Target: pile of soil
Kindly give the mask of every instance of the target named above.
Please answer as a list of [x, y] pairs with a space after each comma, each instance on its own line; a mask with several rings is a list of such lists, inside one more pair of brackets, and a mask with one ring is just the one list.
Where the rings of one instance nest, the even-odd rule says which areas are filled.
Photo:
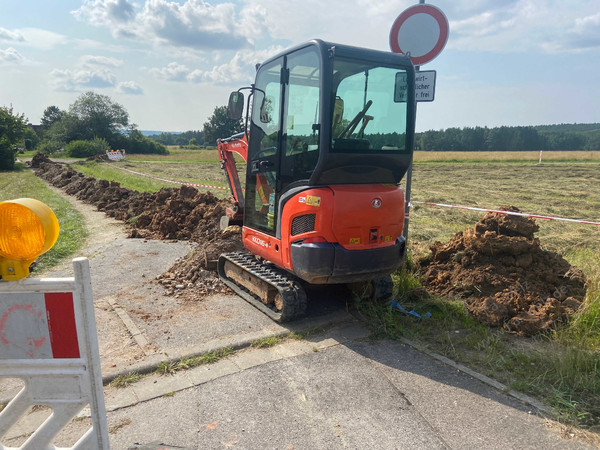
[[[531, 335], [548, 329], [572, 315], [580, 308], [586, 293], [585, 278], [580, 270], [572, 266], [558, 254], [541, 249], [539, 240], [533, 236], [540, 229], [532, 218], [498, 213], [487, 213], [474, 227], [458, 233], [447, 243], [436, 242], [430, 246], [431, 255], [420, 262], [422, 277], [429, 291], [442, 295], [464, 298], [467, 308], [479, 321], [492, 326], [502, 326], [511, 331], [526, 335]], [[503, 206], [501, 210], [519, 212], [515, 206]]]
[[43, 155], [38, 154], [32, 160], [31, 167], [36, 168], [36, 175], [80, 200], [94, 205], [101, 211], [112, 217], [125, 222], [131, 227], [130, 237], [139, 238], [169, 240], [189, 240], [198, 244], [194, 251], [183, 260], [179, 261], [167, 272], [160, 277], [158, 282], [166, 287], [169, 294], [181, 295], [185, 289], [195, 287], [205, 294], [224, 292], [226, 288], [218, 280], [214, 272], [215, 260], [220, 253], [242, 250], [241, 227], [230, 227], [224, 231], [220, 231], [220, 219], [225, 213], [229, 201], [216, 198], [210, 191], [203, 193], [192, 187], [164, 188], [154, 193], [142, 193], [121, 187], [119, 183], [87, 177], [68, 166], [64, 166], [53, 162]]

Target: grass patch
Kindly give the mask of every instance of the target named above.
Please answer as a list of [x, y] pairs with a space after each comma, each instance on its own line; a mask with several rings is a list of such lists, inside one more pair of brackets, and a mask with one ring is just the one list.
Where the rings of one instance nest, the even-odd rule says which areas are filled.
[[165, 361], [161, 362], [157, 367], [155, 372], [164, 375], [171, 375], [179, 371], [193, 368], [202, 365], [215, 363], [221, 359], [225, 358], [233, 353], [233, 347], [226, 347], [228, 348], [221, 349], [205, 354], [194, 357], [186, 357], [182, 358], [178, 361], [173, 361], [169, 362]]
[[[142, 160], [128, 161], [114, 163], [91, 161], [93, 162], [80, 162], [71, 166], [87, 176], [117, 182], [123, 187], [140, 192], [155, 192], [164, 187], [171, 188], [180, 187], [180, 184], [160, 180], [167, 180], [185, 183], [227, 187], [225, 175], [218, 162], [205, 161], [192, 162], [186, 161], [169, 164]], [[213, 194], [219, 197], [227, 197], [231, 194], [225, 189], [214, 189], [198, 187], [200, 191], [210, 190]], [[245, 178], [245, 170], [243, 165], [239, 165], [238, 170], [242, 184]]]
[[119, 375], [110, 382], [110, 386], [118, 388], [123, 388], [128, 386], [140, 380], [143, 377], [139, 373], [134, 371], [127, 374], [123, 374]]
[[250, 343], [251, 348], [252, 347], [259, 348], [266, 348], [271, 347], [277, 344], [282, 341], [282, 338], [277, 336], [270, 336], [272, 337], [267, 337], [255, 340]]
[[40, 256], [31, 269], [32, 273], [37, 273], [51, 268], [71, 257], [84, 245], [88, 234], [85, 228], [84, 216], [76, 210], [67, 200], [47, 187], [45, 183], [20, 163], [16, 163], [16, 170], [9, 172], [0, 172], [0, 201], [22, 198], [34, 198], [48, 205], [54, 212], [58, 219], [60, 228], [60, 235], [54, 247], [44, 254]]
[[98, 179], [102, 179], [119, 183], [122, 187], [141, 192], [155, 192], [164, 187], [178, 187], [175, 184], [156, 180], [146, 177], [125, 172], [117, 168], [117, 164], [94, 162], [83, 162], [71, 165], [74, 169], [88, 176]]

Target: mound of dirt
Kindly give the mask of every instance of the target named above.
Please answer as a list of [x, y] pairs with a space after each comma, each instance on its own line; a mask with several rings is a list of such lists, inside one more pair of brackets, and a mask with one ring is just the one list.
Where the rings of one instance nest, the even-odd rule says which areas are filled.
[[[566, 319], [580, 308], [586, 292], [585, 277], [580, 270], [572, 266], [558, 254], [543, 250], [534, 234], [539, 228], [532, 218], [498, 213], [487, 213], [474, 227], [458, 233], [447, 243], [436, 242], [430, 246], [431, 254], [421, 262], [421, 273], [428, 290], [446, 296], [464, 297], [468, 309], [479, 321], [492, 326], [502, 326], [511, 331], [526, 335], [531, 335], [547, 329]], [[505, 206], [501, 210], [519, 212], [515, 206]]]
[[37, 168], [36, 175], [80, 200], [94, 205], [101, 211], [112, 217], [125, 222], [131, 227], [130, 237], [167, 240], [188, 240], [198, 243], [198, 247], [185, 260], [179, 261], [167, 272], [158, 278], [159, 283], [165, 286], [170, 294], [182, 294], [183, 290], [195, 287], [202, 293], [224, 292], [225, 288], [218, 280], [214, 272], [214, 261], [220, 253], [242, 250], [241, 227], [231, 227], [221, 232], [219, 223], [229, 202], [217, 198], [209, 192], [203, 193], [192, 187], [165, 188], [153, 193], [142, 193], [121, 187], [119, 183], [87, 177], [68, 166], [63, 166], [53, 162], [46, 157], [36, 155], [31, 166]]

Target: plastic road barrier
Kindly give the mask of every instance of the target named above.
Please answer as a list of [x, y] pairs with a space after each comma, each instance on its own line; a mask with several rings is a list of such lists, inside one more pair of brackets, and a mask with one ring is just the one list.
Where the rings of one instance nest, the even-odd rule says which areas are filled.
[[[54, 449], [53, 440], [63, 427], [86, 406], [90, 406], [92, 426], [71, 449], [109, 449], [108, 431], [102, 386], [99, 351], [95, 321], [89, 264], [86, 258], [73, 259], [75, 278], [24, 279], [19, 281], [0, 283], [0, 377], [20, 378], [26, 384], [0, 413], [0, 440], [4, 439], [7, 433], [32, 406], [43, 405], [52, 408], [52, 413], [42, 425], [34, 431], [20, 448], [25, 449]], [[6, 448], [0, 443], [0, 449]]]

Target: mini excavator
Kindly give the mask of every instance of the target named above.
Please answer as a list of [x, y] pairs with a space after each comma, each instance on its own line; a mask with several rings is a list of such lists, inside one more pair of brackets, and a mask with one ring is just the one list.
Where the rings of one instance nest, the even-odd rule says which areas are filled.
[[[233, 203], [220, 225], [242, 224], [242, 239], [247, 252], [226, 253], [219, 257], [218, 269], [221, 279], [239, 295], [276, 321], [283, 322], [302, 316], [308, 307], [304, 284], [347, 284], [378, 300], [391, 297], [393, 285], [390, 274], [401, 265], [405, 252], [405, 240], [402, 235], [405, 209], [404, 191], [399, 185], [412, 161], [415, 113], [414, 68], [408, 57], [398, 54], [312, 40], [276, 55], [258, 66], [254, 84], [231, 93], [228, 106], [228, 118], [241, 121], [245, 105], [246, 132], [217, 141], [219, 156], [231, 190]], [[245, 190], [241, 184], [233, 153], [240, 155], [246, 163]], [[250, 91], [245, 101], [243, 90]]]

